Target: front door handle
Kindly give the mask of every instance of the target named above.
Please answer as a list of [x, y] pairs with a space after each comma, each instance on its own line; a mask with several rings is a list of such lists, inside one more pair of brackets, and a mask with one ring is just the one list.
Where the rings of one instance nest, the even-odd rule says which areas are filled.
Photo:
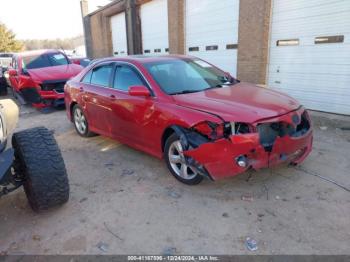
[[112, 94], [111, 93], [110, 98], [111, 100], [115, 100], [116, 98], [116, 96]]
[[80, 87], [79, 90], [79, 92], [84, 92], [84, 88], [82, 87]]

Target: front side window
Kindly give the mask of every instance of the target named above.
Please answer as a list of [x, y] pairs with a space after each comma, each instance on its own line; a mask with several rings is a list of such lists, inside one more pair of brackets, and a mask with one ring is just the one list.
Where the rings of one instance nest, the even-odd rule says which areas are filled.
[[110, 79], [112, 71], [113, 66], [110, 64], [111, 65], [106, 65], [95, 67], [92, 71], [91, 79], [90, 83], [94, 85], [105, 86], [109, 86]]
[[123, 66], [117, 66], [113, 86], [116, 90], [117, 89], [125, 91], [128, 91], [129, 87], [132, 86], [136, 86], [145, 85], [145, 84], [137, 72], [134, 71], [131, 67], [122, 65]]
[[65, 65], [69, 64], [69, 62], [67, 58], [62, 53], [58, 52], [56, 53], [50, 53], [38, 55], [28, 56], [23, 57], [23, 69], [35, 69], [53, 66]]
[[145, 66], [154, 79], [165, 93], [172, 95], [176, 94], [196, 92], [202, 91], [207, 89], [223, 87], [225, 85], [230, 85], [236, 83], [235, 79], [231, 77], [226, 73], [214, 67], [205, 61], [197, 59], [173, 59], [171, 60], [161, 61], [145, 63]]

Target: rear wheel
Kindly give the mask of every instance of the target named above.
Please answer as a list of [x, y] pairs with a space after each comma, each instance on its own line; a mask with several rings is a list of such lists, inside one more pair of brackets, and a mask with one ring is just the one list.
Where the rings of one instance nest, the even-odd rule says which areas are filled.
[[167, 140], [165, 146], [164, 153], [164, 157], [166, 161], [168, 169], [177, 180], [188, 185], [194, 185], [199, 184], [203, 180], [203, 176], [198, 173], [195, 169], [186, 164], [185, 157], [183, 153], [183, 149], [178, 135], [174, 133]]
[[38, 211], [61, 205], [67, 202], [69, 198], [69, 185], [68, 178], [63, 158], [55, 139], [50, 131], [43, 127], [39, 127], [18, 132], [13, 135], [12, 139], [12, 143], [15, 153], [14, 169], [17, 177], [21, 177], [26, 195], [33, 210]]
[[77, 105], [76, 104], [73, 108], [72, 112], [73, 114], [73, 122], [76, 130], [79, 135], [83, 137], [90, 137], [96, 135], [92, 132], [90, 132], [88, 122], [86, 117], [84, 114], [83, 110]]

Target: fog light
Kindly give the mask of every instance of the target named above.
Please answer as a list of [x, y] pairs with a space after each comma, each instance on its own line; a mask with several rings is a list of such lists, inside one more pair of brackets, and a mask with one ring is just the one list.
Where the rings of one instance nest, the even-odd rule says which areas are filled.
[[247, 167], [247, 158], [244, 156], [242, 155], [236, 158], [236, 162], [238, 165], [239, 166], [245, 168], [243, 167]]

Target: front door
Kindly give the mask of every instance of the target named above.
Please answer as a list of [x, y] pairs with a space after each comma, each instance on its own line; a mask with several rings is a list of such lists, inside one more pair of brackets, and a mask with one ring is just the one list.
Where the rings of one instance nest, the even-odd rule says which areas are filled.
[[146, 128], [145, 127], [149, 125], [148, 121], [152, 121], [152, 117], [154, 112], [154, 106], [153, 97], [146, 97], [130, 96], [128, 92], [129, 87], [138, 85], [147, 86], [146, 82], [136, 69], [132, 66], [124, 64], [119, 64], [116, 66], [113, 84], [113, 89], [114, 101], [111, 106], [113, 117], [113, 132], [116, 136], [120, 136], [136, 146], [140, 148], [148, 148], [152, 143], [148, 138], [145, 132]]

